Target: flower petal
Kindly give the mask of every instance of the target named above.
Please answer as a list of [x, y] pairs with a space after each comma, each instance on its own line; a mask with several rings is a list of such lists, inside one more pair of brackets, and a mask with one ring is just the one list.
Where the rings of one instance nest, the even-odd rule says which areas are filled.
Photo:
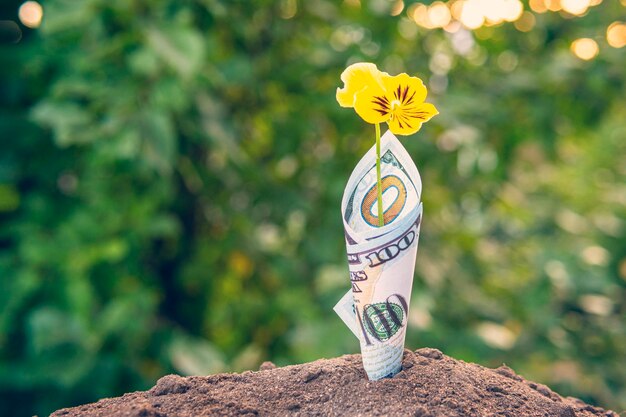
[[382, 76], [388, 74], [380, 72], [374, 64], [370, 63], [355, 63], [346, 68], [341, 75], [341, 79], [344, 83], [344, 88], [337, 88], [336, 97], [339, 104], [343, 107], [353, 107], [356, 99], [356, 94], [368, 86], [374, 85], [383, 86]]
[[435, 107], [435, 106], [429, 103], [424, 103], [414, 106], [412, 105], [399, 107], [394, 113], [392, 118], [387, 122], [392, 133], [399, 135], [410, 135], [420, 130], [423, 123], [431, 119], [431, 118], [439, 113]]
[[371, 85], [356, 94], [356, 98], [354, 104], [354, 109], [360, 117], [368, 123], [374, 124], [384, 122], [389, 120], [391, 116], [391, 104], [385, 91], [377, 85]]
[[412, 77], [405, 73], [394, 76], [383, 76], [384, 87], [388, 94], [393, 96], [393, 99], [400, 101], [402, 105], [414, 105], [422, 103], [426, 98], [427, 94], [427, 90], [420, 78], [416, 77]]

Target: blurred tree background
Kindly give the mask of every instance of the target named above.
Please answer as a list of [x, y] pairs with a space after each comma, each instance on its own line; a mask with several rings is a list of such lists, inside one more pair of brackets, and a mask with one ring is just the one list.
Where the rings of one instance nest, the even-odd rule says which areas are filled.
[[405, 72], [423, 77], [441, 114], [414, 136], [402, 139], [423, 174], [425, 214], [418, 256], [407, 347], [435, 346], [451, 356], [493, 367], [505, 363], [527, 377], [548, 384], [561, 393], [620, 411], [626, 409], [626, 44], [626, 1], [618, 0], [459, 0], [424, 2], [376, 0], [254, 1], [43, 0], [39, 3], [7, 0], [1, 4], [0, 89], [0, 408], [7, 415], [43, 415], [60, 408], [150, 387], [162, 375], [174, 372], [187, 375], [254, 369], [265, 359], [283, 365], [358, 352], [358, 342], [333, 312], [332, 306], [349, 287], [339, 204], [344, 186], [359, 157], [373, 144], [373, 128], [334, 101], [342, 70], [350, 63], [370, 60], [389, 73]]

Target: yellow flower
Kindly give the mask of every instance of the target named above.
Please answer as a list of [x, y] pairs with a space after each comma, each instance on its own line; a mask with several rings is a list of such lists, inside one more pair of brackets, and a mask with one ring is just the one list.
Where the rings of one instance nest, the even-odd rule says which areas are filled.
[[423, 123], [439, 113], [433, 104], [424, 103], [427, 94], [427, 90], [420, 79], [416, 77], [411, 77], [405, 73], [394, 76], [379, 71], [374, 64], [366, 63], [358, 63], [350, 66], [342, 73], [341, 78], [344, 83], [344, 87], [337, 90], [336, 99], [342, 107], [353, 107], [359, 116], [369, 123], [374, 124], [387, 122], [392, 133], [402, 135], [409, 135], [418, 131]]

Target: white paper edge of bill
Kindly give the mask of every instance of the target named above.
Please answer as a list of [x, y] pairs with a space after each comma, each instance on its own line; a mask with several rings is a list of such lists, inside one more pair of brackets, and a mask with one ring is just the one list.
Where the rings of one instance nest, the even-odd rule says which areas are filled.
[[357, 338], [360, 340], [359, 333], [359, 329], [357, 324], [356, 317], [354, 310], [354, 301], [352, 293], [352, 289], [349, 289], [333, 308], [336, 313]]

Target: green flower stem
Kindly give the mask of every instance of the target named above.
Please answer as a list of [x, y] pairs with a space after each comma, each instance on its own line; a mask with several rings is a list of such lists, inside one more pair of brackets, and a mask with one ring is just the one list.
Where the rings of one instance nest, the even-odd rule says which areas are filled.
[[383, 209], [382, 192], [381, 169], [381, 152], [380, 127], [379, 123], [375, 123], [376, 135], [376, 152], [377, 156], [376, 160], [377, 180], [377, 190], [378, 194], [377, 203], [378, 219], [379, 227], [384, 226], [384, 216]]

